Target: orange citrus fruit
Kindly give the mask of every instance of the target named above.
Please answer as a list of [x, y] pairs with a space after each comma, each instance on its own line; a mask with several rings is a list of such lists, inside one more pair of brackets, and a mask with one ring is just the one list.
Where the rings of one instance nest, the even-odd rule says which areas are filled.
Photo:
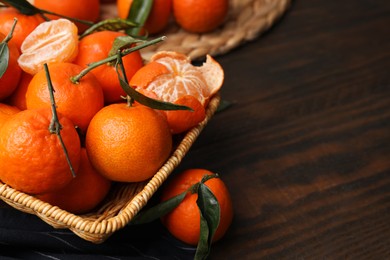
[[[172, 11], [172, 0], [153, 0], [153, 5], [148, 17], [144, 25], [144, 27], [149, 34], [155, 34], [160, 32], [164, 30], [168, 24]], [[134, 0], [117, 0], [117, 6], [118, 16], [123, 19], [126, 19], [131, 9], [132, 4]]]
[[15, 106], [21, 110], [23, 110], [27, 109], [26, 101], [26, 97], [25, 97], [27, 90], [29, 84], [33, 76], [23, 71], [22, 70], [21, 78], [19, 83], [17, 87], [13, 92], [7, 99], [7, 103], [11, 105]]
[[[191, 245], [197, 245], [200, 237], [200, 214], [196, 201], [199, 195], [188, 192], [183, 201], [174, 209], [162, 218], [162, 222], [172, 235], [182, 241]], [[228, 190], [223, 181], [219, 178], [211, 178], [204, 183], [212, 192], [215, 196], [220, 206], [220, 222], [212, 241], [216, 241], [222, 238], [231, 224], [233, 217], [233, 208], [231, 198]], [[200, 182], [204, 175], [212, 175], [213, 173], [204, 169], [188, 169], [174, 176], [163, 188], [161, 200], [164, 201], [182, 193], [188, 189], [194, 184]]]
[[40, 199], [53, 205], [57, 206], [62, 209], [77, 214], [86, 213], [94, 208], [103, 200], [110, 190], [111, 182], [98, 173], [92, 166], [89, 161], [85, 148], [81, 148], [81, 158], [80, 165], [75, 178], [63, 188], [50, 193], [41, 194], [37, 196]]
[[20, 67], [26, 72], [32, 74], [36, 74], [38, 71], [43, 69], [43, 64], [45, 63], [72, 62], [77, 55], [78, 51], [78, 31], [76, 25], [72, 22], [66, 19], [60, 19], [56, 20], [43, 22], [32, 31], [25, 39], [21, 47], [21, 54], [18, 60]]
[[161, 114], [150, 108], [142, 105], [136, 104], [130, 106], [125, 103], [118, 103], [109, 105], [100, 110], [93, 118], [88, 128], [86, 136], [86, 146], [87, 152], [92, 164], [102, 175], [111, 180], [125, 182], [137, 182], [147, 180], [155, 174], [167, 159], [171, 153], [172, 145], [172, 137], [165, 119]]
[[[102, 88], [93, 74], [89, 73], [81, 78], [79, 82], [72, 82], [71, 77], [78, 75], [83, 69], [82, 67], [71, 63], [57, 63], [48, 66], [51, 80], [54, 90], [54, 95], [57, 107], [57, 111], [72, 120], [75, 125], [85, 132], [91, 119], [104, 105]], [[26, 104], [28, 109], [47, 107], [51, 107], [50, 95], [48, 88], [48, 84], [45, 71], [42, 70], [35, 74], [30, 82], [26, 94]]]
[[[2, 76], [0, 78], [0, 100], [3, 100], [12, 94], [18, 86], [22, 72], [19, 66], [17, 61], [19, 57], [20, 53], [18, 49], [14, 43], [12, 42], [8, 42], [9, 54], [8, 65], [6, 70]], [[0, 42], [2, 42], [6, 37], [4, 34], [0, 33]]]
[[173, 0], [173, 14], [176, 21], [182, 28], [190, 32], [197, 33], [206, 33], [214, 30], [224, 22], [228, 12], [229, 6], [229, 0], [215, 0], [211, 1], [207, 0]]
[[39, 15], [26, 15], [21, 13], [16, 9], [12, 7], [8, 7], [6, 8], [0, 8], [0, 32], [6, 35], [8, 34], [12, 27], [14, 22], [14, 18], [17, 18], [17, 24], [16, 24], [12, 39], [9, 41], [16, 45], [19, 50], [20, 50], [23, 40], [41, 23], [45, 20]]
[[[149, 63], [136, 72], [130, 81], [130, 85], [138, 90], [143, 89], [148, 93], [153, 93], [161, 100], [173, 103], [179, 103], [190, 107], [196, 112], [173, 111], [169, 111], [168, 122], [173, 133], [179, 133], [189, 129], [203, 120], [205, 116], [204, 109], [207, 105], [210, 98], [219, 91], [223, 83], [224, 77], [224, 72], [221, 66], [212, 57], [208, 55], [205, 63], [201, 66], [194, 66], [186, 55], [175, 52], [162, 51], [153, 55]], [[192, 98], [183, 98], [190, 95]]]
[[[111, 49], [115, 39], [120, 36], [127, 36], [124, 33], [111, 31], [99, 31], [101, 32], [96, 32], [89, 35], [80, 40], [79, 47], [79, 53], [74, 62], [79, 65], [85, 67], [89, 64], [107, 58]], [[116, 71], [115, 64], [105, 64], [91, 70], [91, 71], [96, 77], [100, 83], [103, 89], [105, 102], [107, 104], [117, 102], [122, 100], [121, 96], [127, 96], [120, 85]], [[122, 59], [127, 78], [130, 80], [136, 71], [143, 66], [143, 61], [140, 53], [137, 51], [127, 55]]]
[[[57, 14], [62, 15], [69, 17], [87, 21], [92, 22], [97, 22], [100, 16], [100, 0], [85, 0], [81, 1], [67, 0], [56, 1], [50, 0], [34, 0], [34, 5], [38, 8], [53, 12]], [[79, 22], [75, 22], [80, 31], [83, 31], [89, 27], [89, 26]], [[59, 19], [59, 16], [51, 15], [47, 15], [48, 18], [53, 19]]]
[[[25, 110], [15, 114], [6, 121], [0, 129], [0, 165], [3, 166], [0, 172], [0, 179], [1, 181], [22, 192], [33, 194], [45, 193], [62, 188], [70, 182], [73, 177], [64, 152], [59, 139], [57, 135], [49, 131], [49, 127], [52, 119], [52, 113], [50, 108], [37, 110]], [[80, 140], [77, 132], [72, 122], [68, 119], [59, 114], [59, 121], [62, 127], [60, 133], [70, 158], [71, 163], [75, 170], [78, 170], [80, 159]]]
[[180, 105], [189, 107], [194, 111], [182, 110], [178, 110], [164, 111], [166, 115], [172, 133], [175, 134], [182, 133], [199, 124], [206, 116], [206, 112], [204, 106], [194, 97], [190, 95], [186, 95], [177, 99], [174, 103]]
[[12, 115], [16, 114], [17, 113], [21, 111], [16, 107], [7, 104], [1, 103], [0, 104], [0, 128], [5, 122], [5, 121], [12, 117]]

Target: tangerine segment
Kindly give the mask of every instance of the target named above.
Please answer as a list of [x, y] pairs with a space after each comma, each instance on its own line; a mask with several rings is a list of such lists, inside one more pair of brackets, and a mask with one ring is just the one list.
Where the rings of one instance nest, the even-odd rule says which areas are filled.
[[[0, 165], [4, 166], [0, 172], [0, 178], [3, 182], [20, 191], [31, 194], [36, 194], [50, 192], [62, 188], [72, 180], [72, 174], [63, 149], [58, 136], [49, 132], [49, 128], [52, 118], [52, 113], [50, 108], [45, 109], [33, 110], [24, 110], [14, 115], [6, 121], [0, 129]], [[77, 132], [72, 122], [61, 114], [57, 114], [62, 128], [60, 132], [71, 162], [73, 167], [77, 171], [80, 161], [80, 140]]]
[[21, 47], [22, 53], [18, 59], [19, 65], [24, 71], [31, 74], [35, 74], [43, 68], [43, 63], [72, 62], [77, 55], [78, 51], [78, 30], [76, 25], [72, 22], [66, 19], [59, 19], [45, 22], [36, 27], [34, 31], [29, 34], [24, 41]]
[[173, 60], [168, 58], [164, 58], [157, 61], [159, 63], [164, 65], [170, 72], [169, 74], [164, 74], [159, 76], [146, 87], [146, 90], [154, 92], [161, 99], [170, 102], [174, 102], [181, 97], [185, 95], [191, 95], [198, 99], [203, 105], [206, 101], [205, 97], [209, 95], [207, 88], [206, 83], [200, 71], [189, 63], [178, 60]]
[[[223, 83], [224, 73], [222, 68], [211, 56], [207, 55], [207, 59], [203, 66], [196, 66], [192, 65], [190, 59], [185, 55], [180, 53], [169, 51], [164, 51], [156, 53], [151, 59], [151, 62], [146, 65], [142, 70], [137, 71], [130, 83], [130, 85], [140, 88], [144, 88], [148, 91], [153, 92], [163, 101], [173, 102], [186, 95], [190, 95], [198, 99], [202, 105], [206, 105], [209, 98], [219, 90]], [[154, 64], [157, 63], [161, 64], [169, 71], [168, 73]]]

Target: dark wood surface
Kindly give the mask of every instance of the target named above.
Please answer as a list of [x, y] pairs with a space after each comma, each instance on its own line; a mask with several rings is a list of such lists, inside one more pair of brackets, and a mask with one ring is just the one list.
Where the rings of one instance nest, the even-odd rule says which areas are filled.
[[390, 259], [390, 2], [386, 0], [355, 0], [337, 1], [315, 0], [296, 0], [285, 15], [273, 28], [256, 40], [218, 58], [226, 71], [226, 81], [222, 91], [222, 98], [234, 104], [230, 108], [216, 115], [202, 134], [181, 167], [206, 167], [218, 172], [231, 191], [235, 210], [234, 222], [224, 239], [213, 246], [211, 259]]
[[[232, 103], [231, 107], [215, 115], [178, 168], [205, 168], [218, 172], [231, 192], [235, 213], [232, 225], [224, 238], [213, 245], [210, 259], [390, 259], [390, 2], [386, 0], [350, 0], [338, 1], [316, 0], [297, 0], [277, 24], [256, 40], [217, 58], [225, 69], [226, 79], [221, 93], [222, 99]], [[54, 230], [34, 216], [16, 211], [2, 204], [0, 212], [1, 222], [0, 243], [1, 255], [12, 247], [20, 256], [34, 258], [41, 247], [51, 255], [63, 259], [106, 259], [102, 256], [120, 259], [150, 255], [154, 259], [188, 258], [195, 250], [181, 245], [167, 248], [171, 243], [165, 231], [157, 224], [148, 227], [126, 228], [101, 245], [90, 245], [68, 232]], [[88, 248], [82, 253], [76, 246]]]

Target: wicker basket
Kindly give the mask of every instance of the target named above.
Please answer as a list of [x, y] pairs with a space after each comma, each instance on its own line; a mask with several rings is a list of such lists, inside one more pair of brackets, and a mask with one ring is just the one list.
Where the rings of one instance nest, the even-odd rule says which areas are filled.
[[[93, 212], [83, 215], [76, 215], [44, 202], [34, 197], [18, 191], [0, 182], [0, 199], [15, 208], [26, 213], [34, 214], [55, 228], [70, 229], [81, 238], [94, 243], [102, 243], [115, 232], [128, 224], [143, 207], [181, 161], [184, 157], [200, 133], [214, 114], [220, 102], [220, 97], [217, 95], [212, 98], [207, 109], [206, 119], [196, 127], [190, 130], [177, 145], [171, 156], [156, 174], [148, 182], [126, 184], [122, 183], [115, 184], [104, 202]], [[202, 57], [209, 54], [213, 56], [223, 54], [244, 43], [254, 39], [271, 26], [284, 12], [290, 4], [290, 0], [230, 0], [230, 12], [224, 25], [214, 32], [202, 35], [189, 33], [179, 28], [173, 21], [164, 33], [169, 40], [142, 50], [142, 56], [146, 61], [156, 52], [163, 50], [172, 50], [184, 53], [194, 59]], [[116, 5], [108, 4], [103, 6], [102, 18], [116, 17]]]
[[183, 138], [177, 145], [171, 156], [155, 175], [149, 181], [137, 183], [116, 183], [101, 206], [93, 212], [83, 215], [76, 215], [49, 204], [27, 194], [18, 191], [0, 182], [0, 199], [15, 208], [26, 213], [34, 214], [55, 228], [71, 229], [77, 236], [94, 243], [103, 243], [109, 236], [129, 223], [138, 212], [146, 205], [148, 201], [170, 174], [179, 164], [201, 132], [216, 111], [220, 101], [219, 95], [215, 95], [211, 100], [208, 106], [205, 120], [185, 134]]
[[[225, 22], [219, 29], [207, 34], [196, 34], [187, 32], [177, 26], [173, 20], [162, 34], [167, 36], [167, 40], [162, 43], [141, 50], [142, 55], [146, 61], [157, 51], [169, 50], [173, 50], [184, 53], [193, 59], [203, 58], [207, 54], [214, 56], [224, 54], [241, 45], [258, 37], [262, 33], [271, 27], [282, 15], [287, 10], [290, 5], [291, 0], [229, 0], [229, 13]], [[111, 18], [117, 16], [116, 6], [112, 4], [108, 4], [103, 6], [102, 18]]]

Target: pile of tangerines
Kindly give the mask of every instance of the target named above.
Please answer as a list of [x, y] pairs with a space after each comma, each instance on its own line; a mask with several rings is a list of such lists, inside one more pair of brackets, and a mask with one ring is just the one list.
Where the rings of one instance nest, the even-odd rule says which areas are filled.
[[[0, 40], [2, 44], [1, 59], [7, 61], [6, 69], [0, 75], [0, 181], [20, 191], [30, 194], [70, 212], [81, 214], [90, 211], [104, 199], [114, 182], [138, 182], [150, 179], [166, 161], [173, 151], [173, 135], [184, 133], [201, 122], [205, 117], [205, 110], [211, 97], [221, 88], [224, 77], [223, 69], [210, 55], [202, 66], [194, 66], [186, 55], [172, 51], [156, 53], [147, 64], [137, 50], [122, 55], [110, 54], [117, 38], [129, 36], [122, 31], [95, 31], [80, 39], [80, 33], [86, 29], [85, 25], [60, 16], [50, 16], [51, 20], [44, 20], [40, 14], [27, 15], [12, 7], [3, 6], [0, 10]], [[190, 244], [198, 244], [200, 230], [199, 211], [192, 208], [196, 201], [197, 193], [189, 193], [176, 209], [165, 216], [163, 222], [176, 237]], [[35, 0], [34, 4], [38, 7], [56, 13], [96, 22], [99, 18], [94, 13], [95, 1], [51, 1]], [[217, 198], [221, 209], [221, 221], [214, 239], [222, 237], [232, 221], [232, 205], [226, 186], [219, 178], [212, 178], [206, 183]], [[201, 180], [204, 175], [212, 175], [208, 170], [194, 169], [181, 174], [164, 188], [163, 201], [168, 199], [186, 190]], [[123, 86], [123, 82], [146, 98], [184, 107], [191, 110], [157, 110], [138, 102], [128, 95]], [[61, 9], [59, 2], [75, 3], [78, 8]], [[86, 17], [65, 11], [83, 9]], [[155, 1], [156, 7], [160, 2], [170, 8], [170, 1]], [[152, 12], [149, 20], [162, 18]], [[78, 5], [88, 3], [88, 8], [82, 9]], [[125, 5], [125, 1], [118, 0], [118, 7]], [[130, 49], [136, 45], [132, 43], [126, 48]]]

